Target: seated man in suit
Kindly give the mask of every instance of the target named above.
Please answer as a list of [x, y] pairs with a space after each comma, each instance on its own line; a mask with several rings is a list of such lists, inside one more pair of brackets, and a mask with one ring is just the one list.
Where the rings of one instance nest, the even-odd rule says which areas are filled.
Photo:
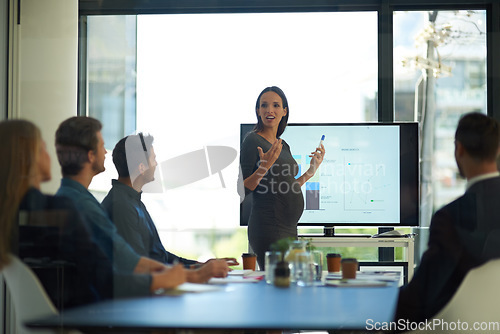
[[[105, 253], [112, 261], [117, 270], [127, 273], [133, 272], [138, 273], [153, 273], [166, 270], [165, 264], [137, 253], [130, 246], [117, 232], [116, 228], [104, 209], [96, 199], [88, 190], [90, 184], [94, 176], [104, 171], [104, 162], [106, 152], [101, 132], [102, 125], [98, 120], [88, 117], [73, 117], [61, 123], [56, 131], [56, 149], [63, 176], [60, 187], [56, 195], [70, 198], [74, 203], [77, 209], [88, 223], [93, 237]], [[188, 270], [186, 274], [187, 281], [195, 283], [205, 282], [213, 276], [225, 277], [229, 269], [225, 261], [219, 260], [210, 263], [196, 270]]]
[[[154, 137], [140, 133], [136, 135], [131, 135], [121, 139], [116, 145], [113, 151], [113, 162], [118, 172], [119, 178], [112, 181], [112, 188], [104, 199], [102, 204], [115, 224], [119, 233], [132, 247], [138, 254], [149, 257], [163, 263], [180, 262], [187, 266], [202, 265], [196, 261], [185, 259], [171, 253], [165, 249], [160, 239], [155, 225], [144, 204], [141, 200], [142, 188], [147, 184], [153, 181], [157, 163], [153, 143]], [[229, 265], [234, 265], [238, 264], [235, 258], [225, 258]]]
[[498, 121], [479, 113], [465, 114], [460, 120], [455, 135], [455, 158], [460, 172], [467, 180], [467, 189], [465, 194], [436, 212], [431, 219], [428, 248], [422, 257], [421, 263], [409, 284], [401, 288], [396, 313], [396, 319], [405, 319], [417, 322], [433, 317], [449, 302], [460, 285], [468, 271], [494, 258], [500, 257], [500, 249], [497, 238], [500, 225], [500, 179], [496, 164], [496, 159], [499, 153], [500, 129]]

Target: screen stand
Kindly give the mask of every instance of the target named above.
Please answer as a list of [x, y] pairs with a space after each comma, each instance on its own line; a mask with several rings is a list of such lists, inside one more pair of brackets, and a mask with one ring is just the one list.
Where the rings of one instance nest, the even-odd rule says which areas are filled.
[[352, 233], [346, 234], [336, 234], [335, 232], [335, 228], [330, 226], [325, 226], [324, 229], [324, 237], [371, 237], [371, 235], [369, 234], [350, 234]]
[[[378, 250], [379, 256], [379, 260], [380, 262], [387, 261], [391, 262], [394, 261], [394, 248], [386, 247], [380, 247]], [[394, 228], [392, 227], [379, 227], [378, 230], [378, 234], [394, 230]]]
[[334, 227], [329, 227], [325, 226], [324, 229], [324, 236], [327, 237], [331, 237], [335, 236], [335, 234]]

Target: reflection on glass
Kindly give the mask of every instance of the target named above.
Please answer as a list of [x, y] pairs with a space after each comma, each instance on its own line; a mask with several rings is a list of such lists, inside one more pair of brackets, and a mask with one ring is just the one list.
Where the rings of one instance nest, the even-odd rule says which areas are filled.
[[454, 158], [454, 133], [459, 118], [462, 114], [475, 111], [486, 113], [486, 11], [440, 11], [418, 12], [394, 12], [394, 81], [395, 121], [419, 121], [422, 129], [422, 163], [421, 167], [422, 179], [422, 226], [428, 226], [431, 212], [464, 193], [465, 181], [459, 178]]
[[89, 16], [87, 22], [87, 63], [88, 97], [87, 114], [98, 119], [104, 124], [103, 137], [107, 147], [114, 147], [115, 143], [125, 135], [135, 131], [136, 125], [136, 77], [135, 73], [136, 65], [136, 16]]

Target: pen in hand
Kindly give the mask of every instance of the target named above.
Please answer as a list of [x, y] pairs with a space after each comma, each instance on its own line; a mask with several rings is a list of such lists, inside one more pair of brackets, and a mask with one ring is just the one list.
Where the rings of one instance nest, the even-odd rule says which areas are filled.
[[325, 137], [325, 135], [322, 135], [321, 139], [319, 143], [318, 148], [321, 148], [322, 144], [323, 145]]

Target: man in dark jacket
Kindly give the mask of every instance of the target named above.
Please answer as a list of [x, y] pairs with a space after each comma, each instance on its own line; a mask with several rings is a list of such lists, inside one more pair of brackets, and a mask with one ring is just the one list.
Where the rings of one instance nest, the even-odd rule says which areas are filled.
[[435, 213], [431, 221], [428, 248], [422, 257], [420, 265], [409, 284], [401, 288], [395, 318], [418, 322], [433, 317], [448, 303], [455, 293], [469, 270], [486, 262], [490, 259], [500, 257], [500, 178], [497, 168], [496, 161], [499, 151], [500, 133], [498, 121], [479, 113], [471, 113], [463, 116], [459, 122], [455, 136], [455, 157], [460, 172], [467, 180], [467, 189], [464, 195], [444, 207]]

